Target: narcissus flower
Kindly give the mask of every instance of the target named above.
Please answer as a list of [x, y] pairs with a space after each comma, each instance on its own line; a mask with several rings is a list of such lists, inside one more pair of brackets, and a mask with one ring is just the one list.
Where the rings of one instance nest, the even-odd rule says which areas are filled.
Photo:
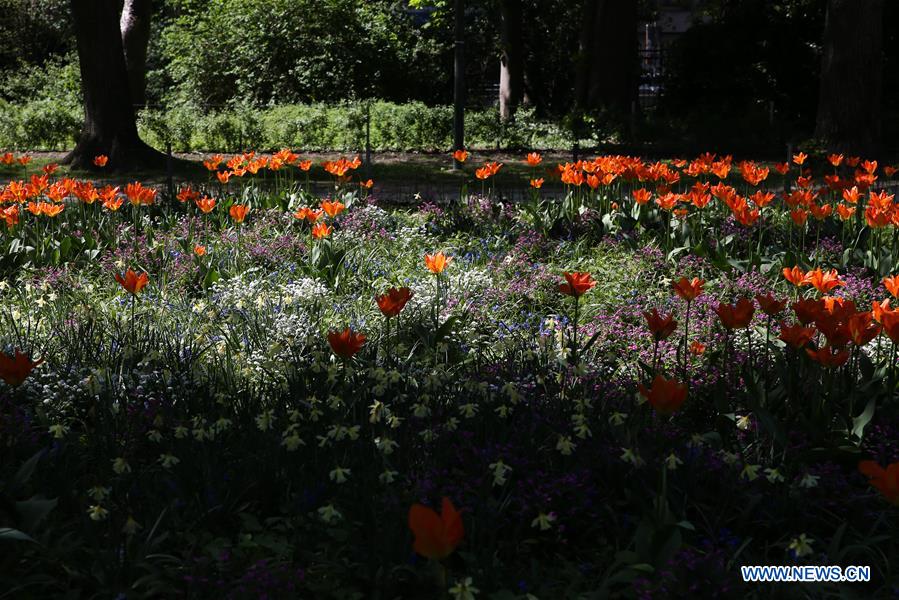
[[654, 308], [651, 312], [644, 312], [643, 315], [647, 322], [648, 327], [654, 338], [657, 342], [668, 338], [676, 330], [677, 322], [673, 318], [672, 314], [664, 316], [659, 315], [658, 311]]
[[419, 504], [414, 504], [410, 509], [408, 517], [409, 527], [414, 536], [413, 548], [415, 552], [425, 557], [433, 559], [443, 559], [450, 555], [461, 542], [464, 536], [464, 528], [461, 516], [449, 499], [444, 496], [440, 515], [432, 509]]
[[0, 377], [4, 382], [13, 387], [17, 387], [25, 381], [33, 369], [43, 363], [43, 359], [36, 361], [32, 361], [30, 355], [26, 353], [22, 353], [19, 349], [15, 349], [12, 356], [0, 351]]
[[899, 506], [899, 462], [895, 462], [884, 468], [874, 461], [869, 460], [865, 461], [861, 461], [858, 466], [860, 472], [868, 478], [871, 485], [878, 489], [887, 501], [895, 505]]
[[409, 300], [413, 296], [413, 292], [407, 287], [391, 288], [384, 294], [375, 298], [376, 302], [383, 315], [388, 318], [398, 316]]
[[689, 302], [693, 300], [702, 294], [705, 281], [695, 277], [691, 280], [688, 280], [685, 276], [672, 284], [672, 288], [677, 295], [686, 301]]
[[350, 328], [346, 328], [342, 331], [335, 331], [329, 332], [327, 336], [329, 344], [336, 355], [342, 358], [347, 359], [351, 358], [360, 351], [366, 340], [366, 336], [364, 334], [352, 331]]
[[678, 410], [685, 400], [687, 393], [687, 389], [686, 385], [678, 382], [674, 378], [670, 379], [666, 379], [661, 375], [657, 374], [653, 380], [649, 390], [643, 384], [639, 384], [639, 391], [647, 400], [655, 410], [662, 414], [671, 414]]
[[116, 281], [128, 292], [135, 296], [148, 284], [148, 275], [145, 271], [139, 275], [134, 271], [128, 268], [127, 272], [121, 275], [117, 273], [114, 276]]
[[103, 154], [93, 157], [93, 164], [98, 167], [105, 167], [108, 162], [108, 157]]
[[229, 210], [229, 214], [233, 221], [238, 224], [243, 223], [250, 209], [248, 205], [233, 204]]
[[446, 257], [442, 252], [438, 252], [434, 255], [426, 254], [424, 258], [425, 264], [428, 270], [436, 274], [440, 274], [452, 260], [452, 257]]
[[581, 272], [562, 272], [567, 282], [559, 285], [559, 291], [563, 294], [578, 298], [594, 287], [596, 283], [592, 278], [591, 273]]

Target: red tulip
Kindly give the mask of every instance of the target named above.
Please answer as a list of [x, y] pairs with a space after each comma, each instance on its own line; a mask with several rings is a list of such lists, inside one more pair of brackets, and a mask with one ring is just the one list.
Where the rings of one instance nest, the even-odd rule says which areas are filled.
[[383, 295], [376, 297], [376, 302], [383, 315], [388, 318], [397, 316], [402, 311], [409, 299], [413, 296], [413, 292], [407, 287], [391, 288]]
[[45, 361], [44, 360], [32, 361], [29, 355], [16, 349], [13, 356], [0, 352], [0, 378], [12, 387], [17, 387], [25, 381], [32, 370]]
[[899, 506], [899, 462], [895, 462], [884, 468], [874, 461], [868, 460], [860, 462], [858, 467], [861, 473], [869, 478], [869, 483], [880, 491], [887, 501], [895, 505]]
[[678, 281], [673, 283], [672, 288], [677, 295], [686, 301], [689, 302], [693, 300], [702, 294], [705, 281], [695, 277], [691, 280], [687, 280], [687, 277], [683, 277]]
[[578, 298], [594, 287], [596, 283], [592, 278], [591, 273], [581, 272], [564, 272], [563, 275], [568, 283], [559, 284], [559, 291], [563, 294]]
[[126, 290], [130, 293], [135, 296], [148, 284], [148, 275], [144, 272], [139, 275], [129, 268], [128, 271], [122, 275], [115, 273], [115, 280]]
[[366, 336], [361, 333], [354, 332], [350, 328], [346, 328], [343, 332], [335, 331], [329, 332], [327, 336], [330, 345], [335, 354], [346, 359], [352, 358], [362, 347], [366, 340]]
[[723, 325], [728, 329], [740, 329], [747, 328], [751, 321], [755, 311], [755, 307], [752, 301], [745, 297], [740, 299], [733, 305], [722, 303], [715, 309]]
[[678, 383], [674, 378], [669, 380], [657, 374], [653, 380], [649, 390], [642, 384], [639, 385], [639, 391], [648, 401], [653, 408], [662, 414], [671, 414], [678, 410], [685, 400], [687, 393], [687, 388], [685, 384]]
[[676, 330], [677, 322], [673, 318], [672, 313], [663, 317], [659, 315], [658, 311], [654, 308], [651, 312], [644, 312], [643, 315], [647, 322], [648, 327], [654, 338], [657, 342], [667, 338]]
[[443, 559], [450, 555], [462, 541], [464, 534], [464, 528], [461, 516], [448, 498], [444, 497], [442, 501], [442, 508], [440, 516], [432, 509], [419, 504], [414, 504], [410, 509], [408, 517], [409, 527], [415, 537], [413, 548], [420, 555], [433, 559]]

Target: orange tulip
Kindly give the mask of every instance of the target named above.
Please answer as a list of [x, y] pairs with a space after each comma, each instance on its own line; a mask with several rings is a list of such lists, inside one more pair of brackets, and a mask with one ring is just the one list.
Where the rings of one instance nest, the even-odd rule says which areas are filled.
[[216, 171], [223, 160], [223, 155], [217, 154], [209, 159], [203, 161], [204, 166], [210, 171]]
[[376, 302], [383, 315], [388, 318], [398, 316], [409, 300], [413, 296], [413, 292], [407, 287], [391, 288], [383, 295], [376, 297]]
[[341, 358], [348, 359], [353, 357], [362, 347], [366, 340], [365, 334], [354, 332], [348, 327], [343, 331], [333, 331], [328, 333], [327, 338], [330, 345], [334, 353]]
[[116, 273], [115, 276], [115, 280], [126, 290], [134, 296], [135, 296], [148, 284], [148, 277], [147, 273], [143, 272], [139, 275], [129, 268], [128, 271], [123, 275]]
[[791, 305], [799, 321], [804, 325], [808, 324], [819, 319], [825, 310], [824, 302], [819, 300], [809, 299], [803, 299], [795, 302]]
[[13, 357], [0, 351], [0, 377], [4, 382], [12, 387], [18, 387], [25, 381], [33, 369], [45, 361], [44, 360], [32, 361], [30, 355], [15, 349]]
[[643, 187], [632, 192], [633, 197], [635, 201], [638, 205], [644, 205], [651, 199], [652, 193]]
[[229, 214], [233, 221], [238, 224], [243, 223], [250, 209], [248, 205], [233, 204], [229, 210]]
[[820, 293], [824, 294], [828, 293], [837, 287], [846, 285], [839, 277], [837, 272], [834, 268], [825, 274], [820, 268], [817, 268], [805, 274], [805, 282], [816, 288]]
[[695, 277], [691, 280], [687, 280], [686, 276], [671, 285], [677, 295], [686, 301], [689, 302], [693, 300], [702, 294], [705, 281]]
[[194, 201], [198, 207], [204, 214], [208, 214], [215, 208], [216, 204], [216, 200], [212, 198], [208, 197], [203, 197]]
[[206, 255], [207, 251], [206, 247], [202, 245], [196, 245], [194, 248], [194, 254], [199, 257]]
[[312, 160], [306, 160], [304, 161], [300, 161], [297, 163], [297, 167], [301, 170], [305, 172], [309, 171], [312, 165]]
[[193, 190], [188, 186], [180, 189], [176, 197], [182, 203], [190, 201], [195, 201], [200, 198], [199, 192]]
[[564, 272], [563, 275], [567, 283], [559, 284], [559, 292], [576, 298], [581, 296], [594, 287], [596, 283], [592, 278], [591, 273], [581, 272]]
[[450, 555], [461, 542], [464, 536], [464, 528], [461, 516], [448, 498], [444, 497], [442, 501], [441, 515], [432, 509], [419, 504], [414, 504], [410, 509], [408, 517], [408, 525], [414, 536], [413, 548], [415, 552], [427, 558], [434, 559], [443, 559]]
[[755, 307], [752, 301], [745, 297], [740, 299], [733, 305], [731, 305], [721, 302], [715, 310], [725, 328], [733, 330], [747, 328], [751, 321], [755, 311]]
[[535, 189], [540, 189], [544, 183], [544, 178], [540, 178], [536, 179], [531, 179], [530, 182], [530, 186]]
[[221, 184], [227, 184], [232, 174], [230, 171], [220, 171], [216, 172], [216, 176]]
[[802, 152], [798, 152], [800, 153], [793, 155], [793, 162], [798, 165], [800, 165], [804, 164], [804, 163], [808, 157], [808, 155]]
[[695, 340], [690, 343], [689, 349], [691, 353], [696, 356], [699, 356], [705, 353], [706, 345], [698, 341]]
[[526, 160], [529, 166], [535, 167], [541, 163], [543, 159], [540, 154], [535, 152], [531, 152], [526, 155]]
[[469, 155], [469, 153], [463, 149], [460, 149], [453, 152], [453, 159], [460, 163], [465, 163]]
[[784, 277], [795, 286], [800, 287], [808, 283], [805, 278], [805, 272], [801, 270], [797, 265], [792, 268], [783, 268], [782, 272]]
[[655, 307], [651, 312], [644, 312], [643, 315], [647, 322], [648, 327], [656, 342], [666, 339], [675, 331], [678, 322], [673, 319], [672, 313], [663, 317], [660, 315]]
[[327, 215], [333, 218], [340, 214], [345, 208], [345, 205], [339, 201], [330, 201], [326, 200], [321, 202], [321, 207]]
[[108, 156], [100, 154], [102, 155], [95, 156], [93, 160], [93, 164], [98, 167], [105, 167], [108, 161]]
[[894, 298], [899, 298], [899, 275], [893, 275], [893, 276], [884, 278], [882, 281], [886, 288]]
[[838, 167], [843, 162], [844, 158], [844, 154], [828, 154], [828, 160], [833, 167]]
[[316, 239], [320, 239], [324, 238], [328, 236], [333, 232], [333, 228], [328, 226], [325, 222], [321, 222], [314, 225], [311, 232], [313, 237]]
[[453, 259], [450, 257], [446, 257], [441, 251], [433, 255], [429, 254], [424, 255], [425, 264], [428, 270], [435, 274], [440, 274]]
[[686, 385], [678, 382], [673, 378], [667, 379], [657, 374], [653, 380], [649, 390], [643, 384], [639, 384], [639, 391], [648, 401], [655, 410], [662, 414], [672, 414], [677, 411], [686, 399], [687, 391]]
[[878, 489], [887, 501], [899, 507], [899, 462], [895, 462], [884, 468], [874, 461], [869, 460], [859, 462], [858, 468], [860, 472], [868, 477], [870, 485]]

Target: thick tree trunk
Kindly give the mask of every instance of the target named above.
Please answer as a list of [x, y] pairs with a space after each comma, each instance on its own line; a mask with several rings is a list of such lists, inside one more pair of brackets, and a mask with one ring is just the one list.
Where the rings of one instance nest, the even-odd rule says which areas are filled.
[[825, 142], [831, 150], [863, 155], [870, 155], [878, 150], [881, 122], [881, 97], [883, 73], [882, 50], [883, 24], [883, 0], [829, 0], [824, 31], [824, 46], [815, 137]]
[[500, 78], [499, 97], [500, 117], [502, 121], [511, 120], [523, 99], [524, 91], [524, 56], [521, 0], [500, 0], [501, 21], [500, 36], [501, 55], [500, 60]]
[[629, 112], [636, 95], [639, 63], [637, 53], [637, 3], [632, 0], [585, 0], [577, 61], [577, 70], [575, 86], [575, 102], [580, 111], [608, 109], [621, 113]]
[[166, 157], [140, 140], [137, 130], [119, 24], [119, 10], [122, 0], [71, 0], [80, 67], [84, 109], [84, 123], [80, 137], [74, 150], [64, 159], [65, 163], [77, 168], [93, 169], [93, 157], [102, 153], [109, 157], [108, 169], [126, 169], [136, 166], [158, 168], [166, 165]]
[[146, 62], [150, 33], [152, 10], [151, 0], [124, 0], [120, 21], [121, 33], [132, 102], [135, 107], [143, 107], [146, 102]]

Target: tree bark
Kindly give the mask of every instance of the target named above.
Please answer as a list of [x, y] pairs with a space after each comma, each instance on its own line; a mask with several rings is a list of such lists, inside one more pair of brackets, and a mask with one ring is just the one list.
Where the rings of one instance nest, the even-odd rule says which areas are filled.
[[516, 111], [523, 99], [524, 91], [524, 56], [521, 0], [500, 0], [501, 23], [500, 32], [500, 76], [499, 97], [500, 119], [505, 122], [513, 119]]
[[[454, 102], [453, 146], [454, 150], [463, 150], [465, 146], [464, 133], [464, 118], [466, 97], [465, 74], [464, 41], [464, 0], [454, 0], [454, 36], [455, 40], [454, 51]], [[454, 159], [453, 165], [455, 170], [461, 170], [462, 163]]]
[[637, 0], [585, 0], [579, 46], [575, 87], [575, 103], [581, 111], [608, 109], [622, 113], [628, 113], [636, 96], [639, 63], [637, 53]]
[[63, 162], [76, 168], [93, 169], [93, 157], [102, 153], [109, 157], [107, 169], [126, 169], [137, 166], [159, 168], [166, 165], [166, 156], [147, 145], [138, 136], [119, 24], [119, 10], [122, 0], [70, 0], [79, 58], [84, 111], [84, 124], [77, 145]]
[[143, 107], [146, 102], [146, 62], [150, 33], [152, 10], [152, 0], [124, 0], [120, 21], [120, 26], [126, 65], [131, 93], [131, 99], [134, 107]]
[[881, 101], [883, 74], [882, 43], [883, 33], [883, 0], [829, 0], [825, 22], [823, 51], [815, 137], [825, 143], [830, 150], [870, 156], [878, 150], [881, 125]]

